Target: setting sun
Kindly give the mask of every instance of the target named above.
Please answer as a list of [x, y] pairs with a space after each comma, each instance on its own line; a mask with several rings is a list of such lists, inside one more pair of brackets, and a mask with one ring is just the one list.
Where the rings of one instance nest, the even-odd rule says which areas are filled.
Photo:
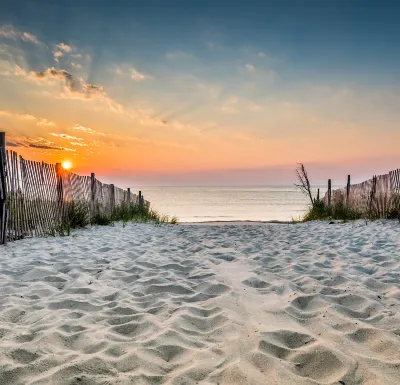
[[67, 161], [65, 161], [62, 163], [62, 167], [67, 170], [71, 169], [72, 167], [72, 165], [71, 161], [65, 160]]

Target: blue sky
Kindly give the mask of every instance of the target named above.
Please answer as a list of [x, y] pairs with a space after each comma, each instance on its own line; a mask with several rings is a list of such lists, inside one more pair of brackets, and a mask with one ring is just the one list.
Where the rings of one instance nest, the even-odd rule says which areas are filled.
[[[400, 55], [398, 40], [400, 33], [400, 1], [224, 1], [167, 0], [115, 1], [3, 1], [0, 7], [0, 38], [3, 73], [0, 84], [6, 92], [0, 100], [4, 108], [2, 125], [17, 138], [13, 142], [27, 144], [44, 138], [51, 148], [41, 152], [36, 147], [32, 156], [53, 159], [73, 155], [77, 168], [85, 171], [89, 164], [98, 163], [104, 175], [122, 174], [127, 171], [143, 175], [149, 172], [156, 176], [148, 183], [155, 183], [177, 173], [199, 172], [206, 183], [207, 171], [224, 173], [228, 170], [257, 170], [294, 164], [298, 161], [319, 165], [320, 175], [328, 164], [347, 165], [379, 165], [371, 174], [399, 166], [399, 152], [392, 139], [399, 139]], [[101, 92], [82, 105], [67, 78], [94, 86]], [[77, 124], [103, 134], [101, 138], [79, 137], [80, 146], [60, 143], [73, 135]], [[112, 147], [113, 167], [106, 166], [101, 160], [105, 146]], [[149, 166], [129, 169], [125, 163], [128, 153], [133, 164], [138, 164], [138, 156]], [[25, 126], [20, 124], [22, 113], [37, 117]], [[45, 131], [41, 118], [54, 123], [54, 132]], [[364, 175], [368, 170], [358, 166], [356, 173]], [[241, 177], [232, 183], [246, 183]], [[23, 37], [25, 32], [37, 40]]]
[[398, 21], [400, 6], [398, 1], [339, 0], [271, 1], [182, 0], [176, 1], [169, 0], [111, 1], [107, 0], [87, 1], [14, 1], [4, 0], [2, 4], [1, 21], [29, 30], [37, 36], [50, 38], [56, 41], [75, 41], [92, 48], [97, 55], [114, 55], [131, 59], [137, 55], [140, 62], [160, 58], [165, 52], [180, 50], [196, 53], [204, 59], [212, 61], [219, 58], [208, 47], [213, 44], [233, 49], [237, 47], [251, 47], [280, 56], [297, 65], [291, 70], [310, 75], [315, 72], [331, 71], [338, 74], [379, 76], [371, 71], [382, 69], [390, 72], [381, 76], [399, 75], [400, 53], [397, 47], [400, 28]]

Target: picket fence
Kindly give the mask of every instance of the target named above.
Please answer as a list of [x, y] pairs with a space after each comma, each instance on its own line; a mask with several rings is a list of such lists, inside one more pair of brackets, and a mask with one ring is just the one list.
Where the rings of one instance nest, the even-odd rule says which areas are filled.
[[397, 213], [400, 209], [400, 168], [383, 175], [375, 176], [368, 180], [358, 184], [351, 185], [349, 176], [347, 187], [331, 190], [329, 189], [330, 183], [328, 183], [328, 190], [323, 198], [326, 205], [344, 204], [361, 213], [366, 216], [372, 216], [378, 218], [388, 218], [395, 212]]
[[93, 219], [100, 216], [111, 218], [114, 212], [122, 205], [150, 205], [141, 194], [132, 194], [130, 189], [124, 190], [111, 184], [105, 184], [97, 180], [94, 173], [89, 176], [81, 176], [65, 170], [60, 164], [50, 164], [26, 160], [15, 152], [6, 149], [5, 134], [0, 132], [0, 244], [29, 237], [53, 235], [55, 230], [68, 220], [68, 206], [73, 202], [86, 212], [87, 222], [92, 223]]

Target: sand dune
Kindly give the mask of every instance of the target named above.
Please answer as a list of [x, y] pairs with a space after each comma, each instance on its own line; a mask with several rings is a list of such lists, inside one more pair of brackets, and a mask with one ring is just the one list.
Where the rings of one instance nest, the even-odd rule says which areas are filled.
[[131, 225], [81, 230], [70, 237], [24, 240], [0, 248], [0, 384], [183, 384], [261, 384], [400, 384], [400, 227], [397, 222], [330, 224], [325, 223], [291, 224], [244, 223], [173, 226]]

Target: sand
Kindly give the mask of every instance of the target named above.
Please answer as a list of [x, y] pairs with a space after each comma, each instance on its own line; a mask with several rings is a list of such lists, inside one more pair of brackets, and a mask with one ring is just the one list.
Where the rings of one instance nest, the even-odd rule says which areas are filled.
[[362, 222], [339, 224], [318, 223], [286, 224], [246, 223], [173, 226], [138, 224], [80, 230], [70, 237], [22, 240], [0, 248], [0, 384], [188, 384], [346, 384], [400, 384], [400, 226], [398, 222], [381, 221], [367, 224]]

